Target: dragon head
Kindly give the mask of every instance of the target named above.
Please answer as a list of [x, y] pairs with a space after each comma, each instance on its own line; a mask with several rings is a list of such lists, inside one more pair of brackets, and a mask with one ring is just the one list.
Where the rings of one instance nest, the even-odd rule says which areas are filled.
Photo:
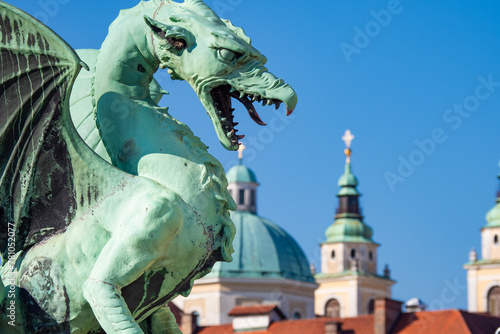
[[287, 115], [291, 114], [297, 104], [297, 95], [289, 85], [269, 72], [264, 66], [267, 60], [258, 50], [251, 46], [251, 41], [241, 28], [237, 28], [228, 20], [221, 20], [202, 0], [185, 0], [185, 3], [162, 2], [152, 17], [144, 16], [146, 24], [150, 27], [152, 48], [161, 68], [167, 68], [172, 78], [186, 81], [191, 85], [210, 116], [221, 144], [228, 150], [236, 150], [240, 139], [244, 137], [236, 133], [232, 103], [232, 97], [244, 105], [252, 119], [259, 125], [264, 125], [252, 103], [256, 101], [266, 105], [274, 105], [277, 110], [282, 102], [286, 105]]

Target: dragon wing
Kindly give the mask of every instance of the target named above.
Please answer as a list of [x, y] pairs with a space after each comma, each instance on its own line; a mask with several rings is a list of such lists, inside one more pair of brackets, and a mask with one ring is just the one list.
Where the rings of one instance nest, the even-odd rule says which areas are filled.
[[72, 167], [63, 133], [74, 131], [69, 120], [69, 96], [73, 83], [83, 64], [72, 48], [50, 29], [29, 15], [6, 3], [0, 1], [0, 252], [5, 256], [26, 248], [48, 236], [66, 227], [70, 220], [70, 215], [75, 204], [75, 197], [72, 179]]

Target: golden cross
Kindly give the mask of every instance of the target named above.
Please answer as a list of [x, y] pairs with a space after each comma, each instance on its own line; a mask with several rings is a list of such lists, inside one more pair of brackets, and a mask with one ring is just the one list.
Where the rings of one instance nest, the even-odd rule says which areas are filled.
[[352, 140], [355, 138], [354, 136], [349, 129], [347, 129], [342, 137], [342, 139], [345, 143], [347, 148], [350, 148]]
[[349, 129], [347, 129], [344, 134], [342, 138], [346, 145], [346, 150], [345, 148], [344, 152], [346, 156], [346, 163], [350, 164], [350, 159], [352, 152], [350, 148], [352, 140], [355, 138], [354, 136]]
[[238, 151], [238, 158], [241, 160], [243, 156], [243, 152], [246, 148], [246, 147], [242, 142], [239, 146]]

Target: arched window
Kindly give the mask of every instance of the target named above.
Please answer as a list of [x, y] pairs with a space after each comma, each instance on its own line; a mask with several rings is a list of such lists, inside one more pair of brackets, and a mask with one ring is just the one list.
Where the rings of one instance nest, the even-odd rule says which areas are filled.
[[491, 315], [496, 316], [500, 316], [500, 287], [498, 286], [494, 286], [488, 293], [488, 311]]
[[325, 316], [328, 317], [340, 317], [340, 306], [339, 302], [335, 299], [330, 299], [327, 303], [325, 307]]
[[335, 258], [335, 250], [332, 250], [331, 255], [331, 259], [334, 260]]
[[350, 253], [351, 256], [351, 259], [355, 259], [356, 257], [356, 249], [352, 249], [351, 251], [351, 255]]
[[297, 311], [293, 313], [293, 319], [301, 319], [302, 317], [300, 313], [300, 312]]
[[369, 314], [373, 314], [374, 312], [375, 304], [374, 306], [374, 301], [375, 300], [371, 299], [368, 304], [367, 309], [367, 313]]
[[372, 261], [373, 261], [373, 251], [370, 250], [369, 253], [369, 260]]
[[495, 245], [498, 244], [498, 235], [495, 234], [494, 237], [494, 243]]
[[201, 317], [199, 312], [198, 311], [194, 311], [193, 313], [192, 311], [192, 315], [195, 320], [198, 327], [201, 326]]

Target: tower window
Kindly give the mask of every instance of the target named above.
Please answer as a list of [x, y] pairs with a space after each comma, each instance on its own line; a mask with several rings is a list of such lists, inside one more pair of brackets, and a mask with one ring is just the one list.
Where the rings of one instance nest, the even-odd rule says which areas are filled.
[[498, 244], [498, 235], [494, 235], [494, 243], [495, 245]]
[[296, 311], [295, 313], [294, 311], [293, 318], [294, 319], [301, 319], [302, 317], [300, 313], [301, 312]]
[[335, 259], [335, 250], [332, 250], [331, 254], [331, 258], [332, 260]]
[[374, 301], [375, 300], [371, 299], [368, 304], [367, 309], [367, 314], [373, 314], [374, 312], [375, 307], [374, 302]]
[[238, 203], [240, 204], [244, 204], [245, 200], [245, 195], [244, 197], [245, 193], [244, 189], [240, 189], [239, 192], [239, 199]]
[[500, 316], [500, 288], [499, 286], [495, 286], [489, 291], [488, 296], [488, 311], [491, 315], [496, 316]]
[[325, 316], [328, 317], [340, 317], [340, 306], [339, 302], [335, 299], [330, 299], [327, 303], [325, 307]]
[[356, 257], [356, 249], [352, 249], [351, 251], [351, 255], [350, 253], [352, 259], [355, 259]]
[[250, 193], [250, 203], [252, 206], [256, 205], [255, 190], [252, 189]]
[[373, 251], [369, 251], [369, 260], [372, 261], [373, 261]]

